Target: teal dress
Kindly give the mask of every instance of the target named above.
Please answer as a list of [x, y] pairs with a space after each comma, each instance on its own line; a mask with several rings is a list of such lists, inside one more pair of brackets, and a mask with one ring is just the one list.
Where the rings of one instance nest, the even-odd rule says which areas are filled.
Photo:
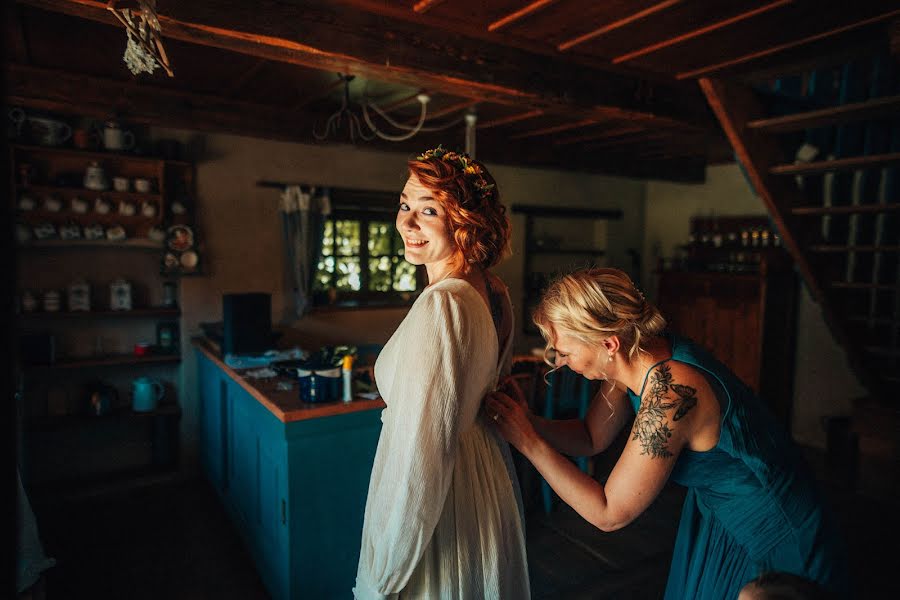
[[[687, 339], [671, 334], [672, 360], [693, 366], [703, 373], [717, 394], [722, 414], [720, 439], [713, 449], [701, 453], [682, 449], [670, 478], [687, 489], [665, 594], [667, 600], [735, 599], [745, 583], [766, 571], [785, 571], [812, 579], [841, 596], [848, 594], [848, 562], [844, 545], [833, 519], [818, 493], [815, 480], [796, 446], [757, 396], [723, 365], [707, 352]], [[629, 391], [629, 397], [635, 412], [640, 407], [640, 397]]]

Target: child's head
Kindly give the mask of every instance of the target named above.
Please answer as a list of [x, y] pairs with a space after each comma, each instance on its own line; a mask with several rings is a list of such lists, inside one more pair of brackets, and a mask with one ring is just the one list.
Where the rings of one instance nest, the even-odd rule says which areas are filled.
[[739, 593], [738, 600], [830, 600], [834, 597], [826, 591], [817, 583], [804, 577], [795, 574], [784, 572], [768, 572], [760, 575], [746, 584]]

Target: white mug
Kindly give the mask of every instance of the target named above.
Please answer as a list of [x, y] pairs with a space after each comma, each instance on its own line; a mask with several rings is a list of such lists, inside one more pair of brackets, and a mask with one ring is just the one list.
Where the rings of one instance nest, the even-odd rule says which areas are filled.
[[132, 216], [136, 214], [136, 208], [134, 204], [130, 202], [123, 201], [119, 203], [118, 210], [119, 214], [126, 216]]
[[135, 138], [133, 133], [129, 131], [123, 131], [117, 123], [111, 121], [106, 123], [103, 132], [103, 137], [104, 147], [108, 150], [124, 150], [131, 149], [135, 143]]
[[144, 202], [141, 207], [141, 214], [146, 217], [150, 218], [156, 216], [156, 205], [151, 202]]
[[135, 178], [134, 181], [134, 185], [135, 191], [142, 193], [147, 193], [151, 191], [151, 184], [149, 179], [143, 178]]
[[115, 191], [120, 192], [127, 192], [129, 189], [129, 179], [125, 177], [113, 177], [113, 187]]

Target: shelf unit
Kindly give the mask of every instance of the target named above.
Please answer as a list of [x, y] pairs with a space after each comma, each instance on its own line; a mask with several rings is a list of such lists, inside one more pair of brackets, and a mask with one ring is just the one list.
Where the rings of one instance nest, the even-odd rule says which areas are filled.
[[[189, 203], [196, 179], [192, 163], [139, 156], [51, 147], [12, 145], [11, 207], [21, 230], [32, 230], [42, 223], [78, 225], [82, 230], [91, 225], [122, 226], [127, 239], [38, 239], [37, 235], [19, 237], [17, 248], [18, 293], [28, 290], [38, 297], [48, 290], [61, 290], [61, 310], [21, 312], [18, 316], [20, 334], [52, 338], [56, 356], [21, 364], [19, 409], [24, 459], [23, 474], [36, 486], [48, 489], [72, 489], [89, 480], [94, 487], [152, 474], [174, 473], [177, 468], [181, 342], [177, 335], [171, 353], [155, 351], [139, 356], [130, 351], [138, 341], [154, 341], [159, 326], [170, 323], [178, 333], [181, 311], [177, 306], [163, 306], [163, 281], [171, 278], [161, 274], [165, 242], [148, 237], [152, 230], [189, 222], [190, 216], [171, 214], [173, 199]], [[80, 180], [91, 161], [100, 161], [110, 182], [114, 176], [155, 181], [150, 192], [84, 189]], [[140, 376], [161, 380], [167, 392], [156, 410], [143, 414], [130, 410], [131, 381]], [[88, 394], [97, 383], [114, 388], [116, 400], [109, 415], [88, 416]], [[65, 288], [79, 278], [90, 282], [91, 311], [67, 311]], [[112, 310], [108, 284], [123, 277], [131, 284], [132, 310]], [[119, 205], [125, 201], [134, 205], [134, 215], [120, 214]], [[95, 203], [102, 201], [111, 209], [107, 213], [95, 211]], [[50, 199], [58, 200], [59, 210], [46, 210]], [[87, 210], [76, 210], [76, 198], [87, 203]], [[154, 207], [146, 214], [140, 209], [148, 204]], [[101, 462], [97, 454], [109, 457]]]
[[[523, 316], [523, 333], [536, 336], [538, 331], [528, 316], [537, 304], [543, 291], [553, 276], [576, 267], [599, 263], [606, 255], [606, 248], [590, 246], [594, 241], [593, 229], [597, 221], [620, 220], [624, 217], [620, 209], [601, 210], [524, 205], [514, 205], [511, 212], [525, 216], [524, 237], [524, 279], [523, 302], [525, 309]], [[566, 227], [566, 234], [551, 236], [547, 232], [553, 228], [553, 224]], [[581, 238], [574, 234], [581, 227]]]

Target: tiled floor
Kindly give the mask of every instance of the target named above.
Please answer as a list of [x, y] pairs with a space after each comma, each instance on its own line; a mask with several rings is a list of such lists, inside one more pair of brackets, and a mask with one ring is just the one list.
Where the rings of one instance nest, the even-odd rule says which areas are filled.
[[[48, 600], [109, 599], [200, 600], [262, 600], [268, 597], [250, 559], [210, 487], [203, 480], [151, 487], [136, 493], [75, 504], [34, 504], [47, 553], [59, 563], [47, 573], [46, 587]], [[523, 482], [530, 505], [527, 534], [532, 590], [534, 599], [659, 598], [664, 587], [683, 491], [676, 486], [669, 487], [637, 521], [617, 532], [604, 533], [592, 527], [565, 506], [557, 504], [550, 515], [544, 515], [536, 499], [534, 482]], [[850, 542], [859, 598], [900, 597], [895, 564], [898, 517], [895, 504], [831, 487], [829, 495], [839, 512]]]

